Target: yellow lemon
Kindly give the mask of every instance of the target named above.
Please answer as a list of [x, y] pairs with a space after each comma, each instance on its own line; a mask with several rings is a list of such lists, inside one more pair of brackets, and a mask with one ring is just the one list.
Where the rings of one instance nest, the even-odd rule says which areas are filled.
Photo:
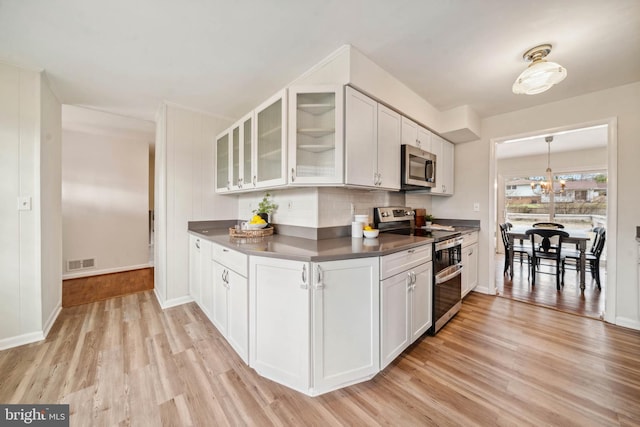
[[366, 225], [364, 228], [364, 230], [370, 230], [374, 229], [369, 225]]

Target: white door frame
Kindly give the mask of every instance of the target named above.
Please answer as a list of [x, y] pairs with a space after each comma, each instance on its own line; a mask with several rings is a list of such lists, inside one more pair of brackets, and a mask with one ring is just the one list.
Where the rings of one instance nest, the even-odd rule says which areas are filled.
[[617, 282], [617, 150], [617, 117], [612, 117], [607, 119], [547, 129], [538, 130], [521, 134], [490, 139], [490, 177], [489, 181], [492, 187], [489, 193], [489, 228], [488, 232], [489, 240], [489, 270], [490, 274], [488, 290], [490, 294], [496, 294], [495, 260], [496, 240], [492, 237], [496, 235], [497, 203], [498, 180], [497, 171], [496, 146], [504, 141], [519, 138], [523, 138], [601, 125], [608, 125], [607, 158], [607, 172], [608, 176], [607, 197], [607, 277], [605, 289], [605, 305], [604, 320], [610, 323], [615, 323]]

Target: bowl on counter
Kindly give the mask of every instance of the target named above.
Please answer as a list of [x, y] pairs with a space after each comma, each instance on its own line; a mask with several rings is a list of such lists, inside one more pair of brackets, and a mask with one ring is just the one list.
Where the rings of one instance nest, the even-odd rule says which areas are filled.
[[247, 229], [250, 230], [256, 230], [261, 229], [267, 226], [267, 223], [263, 223], [253, 224], [247, 223]]
[[371, 230], [363, 230], [364, 237], [367, 238], [374, 238], [378, 237], [379, 233], [379, 230], [377, 229], [373, 229]]

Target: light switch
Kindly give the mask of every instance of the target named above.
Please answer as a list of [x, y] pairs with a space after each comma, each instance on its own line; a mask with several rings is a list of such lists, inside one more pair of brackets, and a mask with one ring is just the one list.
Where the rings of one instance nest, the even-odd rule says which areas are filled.
[[24, 197], [18, 197], [18, 210], [23, 211], [30, 211], [31, 209], [31, 197], [27, 196], [22, 196]]
[[478, 212], [480, 211], [480, 204], [479, 202], [475, 202], [473, 205], [473, 211]]

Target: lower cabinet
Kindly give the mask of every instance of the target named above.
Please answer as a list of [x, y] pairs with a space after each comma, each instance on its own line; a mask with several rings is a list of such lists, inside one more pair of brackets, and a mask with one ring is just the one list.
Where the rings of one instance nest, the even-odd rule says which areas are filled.
[[432, 326], [432, 262], [426, 262], [409, 270], [384, 279], [381, 283], [380, 317], [381, 331], [381, 343], [380, 347], [381, 359], [381, 369], [383, 369], [405, 349], [427, 331]]
[[250, 349], [249, 356], [249, 365], [261, 375], [304, 393], [308, 393], [310, 376], [310, 339], [309, 316], [310, 312], [309, 267], [308, 263], [281, 259], [251, 256], [249, 260], [249, 303], [252, 308], [250, 313], [249, 334]]
[[194, 236], [190, 236], [189, 265], [189, 291], [190, 295], [207, 316], [211, 316], [213, 309], [213, 287], [210, 286], [212, 273], [210, 260], [211, 256], [211, 243], [207, 241]]
[[463, 235], [462, 254], [461, 252], [463, 267], [461, 279], [461, 293], [463, 298], [472, 290], [477, 286], [478, 282], [478, 233], [475, 232], [464, 236]]
[[212, 249], [212, 255], [208, 262], [212, 271], [211, 279], [202, 285], [203, 294], [211, 293], [211, 310], [207, 312], [208, 317], [245, 363], [249, 361], [248, 348], [248, 318], [249, 313], [248, 300], [248, 281], [246, 277], [246, 269], [247, 255], [213, 244]]
[[379, 371], [379, 265], [378, 257], [315, 263], [309, 263], [272, 258], [251, 256], [249, 264], [250, 290], [249, 298], [251, 307], [249, 332], [250, 338], [250, 364], [259, 374], [309, 395], [316, 395], [369, 379]]

